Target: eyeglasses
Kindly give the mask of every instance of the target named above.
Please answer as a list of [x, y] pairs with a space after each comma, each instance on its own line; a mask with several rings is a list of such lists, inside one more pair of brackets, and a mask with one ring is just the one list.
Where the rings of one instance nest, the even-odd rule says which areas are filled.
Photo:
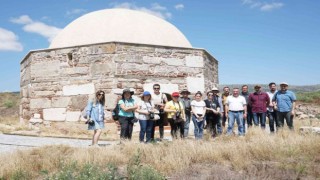
[[208, 96], [213, 96], [213, 94], [209, 94]]
[[104, 96], [103, 92], [102, 94], [97, 94], [100, 96]]
[[159, 90], [161, 88], [152, 88], [155, 90]]

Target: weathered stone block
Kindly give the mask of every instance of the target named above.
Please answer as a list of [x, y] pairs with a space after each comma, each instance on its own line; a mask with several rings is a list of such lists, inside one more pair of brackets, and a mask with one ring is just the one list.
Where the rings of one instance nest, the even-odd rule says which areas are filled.
[[73, 121], [74, 122], [79, 121], [81, 114], [81, 112], [79, 111], [74, 111], [72, 112], [68, 111], [66, 115], [66, 121]]
[[115, 63], [97, 63], [95, 64], [91, 64], [90, 69], [91, 74], [95, 75], [100, 74], [107, 74], [112, 73], [114, 72], [116, 68]]
[[100, 46], [101, 52], [102, 53], [107, 53], [112, 54], [110, 53], [115, 53], [116, 49], [116, 45], [114, 44], [105, 44], [107, 45], [102, 45]]
[[43, 117], [44, 115], [43, 119], [47, 121], [65, 121], [66, 119], [66, 108], [50, 108], [48, 109], [43, 109]]
[[106, 99], [105, 104], [106, 108], [111, 110], [112, 109], [115, 107], [118, 97], [118, 95], [111, 93], [113, 94], [105, 94], [105, 101]]
[[73, 96], [71, 99], [70, 109], [75, 110], [82, 110], [86, 107], [88, 100], [89, 99], [87, 95], [80, 95], [76, 96]]
[[185, 57], [186, 61], [186, 66], [191, 67], [204, 67], [204, 61], [202, 56], [187, 56]]
[[55, 92], [53, 91], [33, 91], [33, 97], [49, 96], [51, 96], [55, 95]]
[[91, 94], [95, 93], [95, 91], [94, 84], [92, 83], [88, 83], [90, 84], [73, 85], [69, 85], [63, 86], [63, 94], [64, 96], [75, 95], [87, 94]]
[[38, 98], [36, 99], [30, 99], [30, 108], [33, 109], [37, 109], [50, 108], [51, 106], [51, 100], [46, 98]]
[[193, 93], [196, 93], [198, 91], [205, 92], [204, 79], [203, 77], [187, 77], [187, 86], [189, 91]]
[[44, 121], [42, 119], [38, 118], [31, 118], [29, 121], [29, 123], [35, 124], [37, 123], [41, 123]]
[[52, 100], [52, 107], [55, 108], [60, 108], [67, 107], [69, 105], [71, 98], [72, 97], [53, 97]]
[[173, 66], [184, 66], [184, 60], [183, 59], [171, 58], [168, 58], [161, 60], [168, 65]]
[[46, 77], [59, 76], [60, 70], [60, 61], [47, 61], [43, 62], [38, 62], [31, 65], [31, 77]]
[[149, 64], [160, 64], [162, 60], [162, 58], [158, 57], [154, 57], [144, 56], [142, 59], [144, 63]]
[[77, 74], [78, 75], [84, 75], [89, 74], [89, 67], [67, 67], [69, 68], [64, 68], [62, 72], [69, 75]]
[[36, 112], [33, 116], [34, 118], [39, 119], [41, 118], [41, 115], [37, 113]]

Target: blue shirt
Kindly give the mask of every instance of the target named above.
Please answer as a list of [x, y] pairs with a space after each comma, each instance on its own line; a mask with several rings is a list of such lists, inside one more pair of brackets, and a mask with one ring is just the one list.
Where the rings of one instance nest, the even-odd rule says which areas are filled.
[[104, 121], [104, 105], [103, 105], [99, 103], [100, 102], [94, 103], [91, 101], [89, 101], [87, 105], [86, 110], [87, 117], [88, 117], [93, 120], [98, 122], [100, 121]]
[[123, 99], [119, 100], [119, 102], [118, 103], [120, 108], [119, 115], [119, 116], [130, 117], [134, 117], [134, 112], [128, 112], [124, 111], [121, 107], [121, 104], [125, 104], [125, 107], [133, 107], [135, 103], [134, 100], [135, 99], [130, 98], [132, 99], [126, 100], [121, 100]]
[[273, 97], [272, 101], [276, 101], [278, 109], [277, 111], [282, 112], [290, 112], [292, 109], [292, 104], [295, 100], [296, 102], [296, 97], [294, 93], [292, 91], [288, 91], [288, 90], [284, 92], [280, 91], [278, 91]]

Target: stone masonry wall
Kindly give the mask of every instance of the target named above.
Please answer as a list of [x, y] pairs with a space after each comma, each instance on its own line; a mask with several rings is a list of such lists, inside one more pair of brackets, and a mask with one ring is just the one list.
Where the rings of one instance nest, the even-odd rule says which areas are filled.
[[30, 52], [21, 63], [21, 94], [22, 98], [20, 111], [22, 119], [27, 121], [36, 116], [46, 121], [79, 121], [82, 109], [85, 107], [89, 97], [93, 95], [97, 90], [104, 90], [106, 93], [106, 109], [112, 109], [117, 97], [116, 93], [121, 93], [123, 88], [134, 88], [136, 96], [140, 94], [145, 90], [151, 90], [152, 84], [156, 83], [160, 83], [163, 91], [170, 93], [176, 91], [187, 88], [192, 92], [209, 90], [213, 87], [217, 87], [218, 81], [218, 62], [209, 54], [205, 50], [199, 49], [167, 47], [136, 44], [118, 43], [109, 43], [89, 45], [59, 49], [49, 49]]

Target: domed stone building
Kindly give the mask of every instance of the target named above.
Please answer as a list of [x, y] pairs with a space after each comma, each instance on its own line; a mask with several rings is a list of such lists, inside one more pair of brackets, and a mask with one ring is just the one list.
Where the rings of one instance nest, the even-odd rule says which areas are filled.
[[40, 119], [46, 121], [72, 121], [76, 122], [81, 120], [81, 112], [91, 94], [100, 89], [106, 91], [106, 110], [114, 108], [117, 93], [121, 93], [123, 88], [133, 88], [138, 96], [145, 90], [152, 91], [153, 83], [159, 83], [163, 92], [169, 93], [187, 88], [191, 92], [200, 91], [204, 92], [218, 85], [218, 61], [204, 49], [193, 48], [185, 36], [173, 25], [160, 18], [142, 12], [124, 9], [108, 9], [89, 13], [73, 21], [56, 36], [48, 49], [30, 51], [21, 62], [21, 106], [20, 110], [21, 118], [26, 121], [36, 121]]

